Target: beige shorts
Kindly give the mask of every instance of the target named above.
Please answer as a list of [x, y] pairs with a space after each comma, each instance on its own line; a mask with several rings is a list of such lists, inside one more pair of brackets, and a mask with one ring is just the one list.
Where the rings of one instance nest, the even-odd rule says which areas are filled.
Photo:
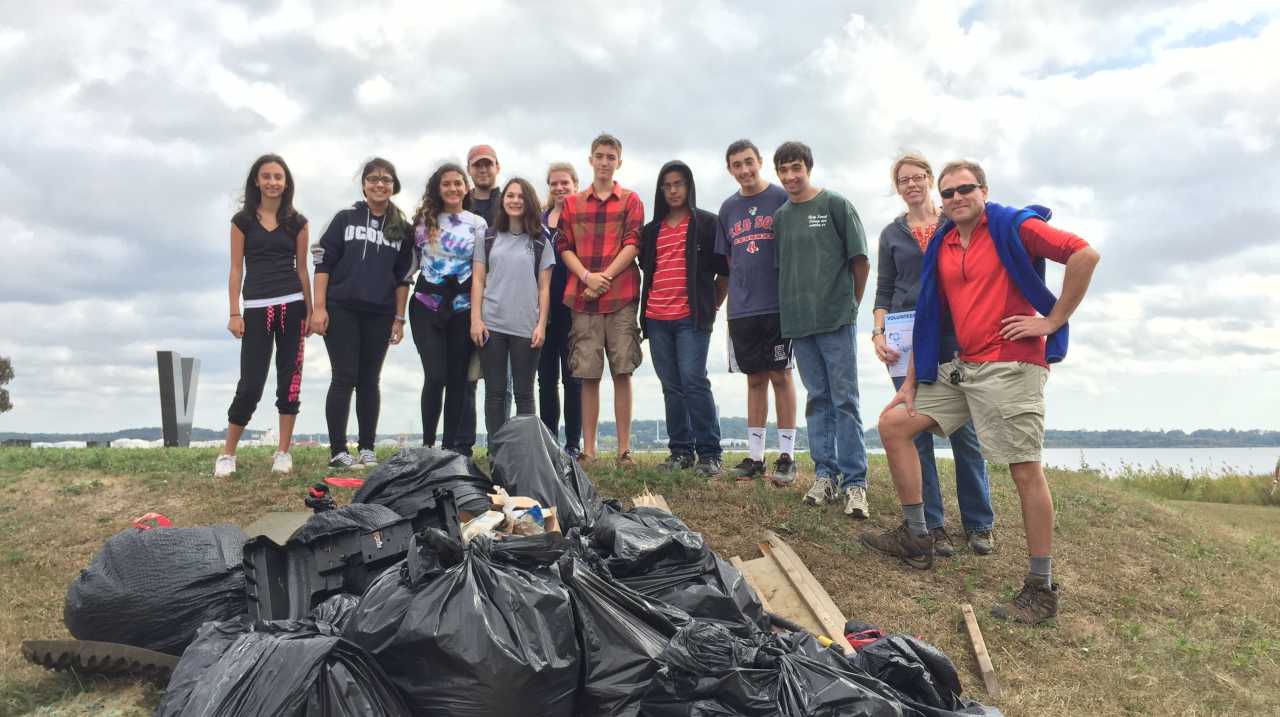
[[[955, 360], [939, 365], [936, 383], [918, 385], [915, 401], [916, 411], [933, 419], [940, 428], [934, 432], [947, 437], [972, 418], [984, 458], [992, 463], [1007, 464], [1040, 461], [1043, 447], [1045, 406], [1044, 389], [1049, 373], [1047, 368], [1030, 363], [1014, 362], [973, 363]], [[959, 384], [952, 383], [952, 375], [959, 371]]]
[[569, 366], [571, 375], [575, 378], [589, 380], [599, 380], [603, 375], [605, 355], [607, 355], [611, 376], [630, 375], [642, 364], [639, 326], [637, 321], [638, 301], [633, 301], [612, 314], [592, 314], [573, 311], [569, 342], [570, 347]]

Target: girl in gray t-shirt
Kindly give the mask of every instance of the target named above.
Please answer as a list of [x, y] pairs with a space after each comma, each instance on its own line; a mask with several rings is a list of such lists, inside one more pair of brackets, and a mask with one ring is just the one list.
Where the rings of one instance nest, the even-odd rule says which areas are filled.
[[554, 247], [548, 245], [541, 229], [540, 208], [535, 190], [527, 180], [515, 178], [507, 182], [501, 194], [501, 210], [483, 242], [476, 244], [473, 263], [471, 294], [471, 338], [480, 348], [480, 362], [485, 385], [485, 429], [491, 439], [507, 418], [504, 403], [507, 386], [507, 366], [510, 364], [517, 414], [534, 414], [533, 384], [549, 312], [551, 270], [555, 262]]

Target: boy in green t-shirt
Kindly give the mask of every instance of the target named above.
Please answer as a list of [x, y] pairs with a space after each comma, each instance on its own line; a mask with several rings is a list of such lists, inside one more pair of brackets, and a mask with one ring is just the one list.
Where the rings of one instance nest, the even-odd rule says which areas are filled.
[[845, 497], [845, 514], [862, 519], [867, 518], [866, 480], [867, 462], [858, 394], [854, 323], [869, 271], [865, 236], [858, 214], [849, 201], [832, 191], [812, 186], [809, 177], [814, 162], [810, 148], [799, 142], [785, 142], [774, 154], [775, 169], [789, 200], [774, 213], [773, 225], [778, 254], [780, 319], [783, 338], [791, 339], [799, 375], [807, 392], [806, 415], [811, 456], [815, 464], [815, 482], [804, 498], [806, 505], [821, 505]]

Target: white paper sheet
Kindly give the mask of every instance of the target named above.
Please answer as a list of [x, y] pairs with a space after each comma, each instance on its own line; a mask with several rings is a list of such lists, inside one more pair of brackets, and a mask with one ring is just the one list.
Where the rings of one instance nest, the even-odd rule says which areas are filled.
[[887, 347], [899, 353], [899, 359], [889, 366], [890, 377], [905, 377], [907, 372], [907, 360], [912, 348], [912, 342], [914, 319], [914, 311], [887, 314], [885, 320], [885, 335]]

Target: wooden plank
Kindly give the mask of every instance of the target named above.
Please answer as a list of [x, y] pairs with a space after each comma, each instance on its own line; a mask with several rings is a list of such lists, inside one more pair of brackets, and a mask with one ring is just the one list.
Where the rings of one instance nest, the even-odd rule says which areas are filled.
[[[767, 555], [742, 563], [741, 572], [763, 603], [767, 602], [767, 610], [798, 624], [806, 630], [816, 635], [825, 634], [824, 629], [808, 604], [795, 588], [786, 574], [771, 555]], [[768, 551], [768, 544], [762, 544], [762, 551]]]
[[[768, 531], [765, 536], [768, 542], [766, 554], [773, 557], [812, 611], [822, 628], [821, 632], [842, 648], [847, 653], [853, 649], [844, 636], [844, 627], [846, 619], [824, 588], [814, 577], [795, 552], [775, 533]], [[762, 545], [762, 551], [767, 547]]]
[[961, 610], [965, 624], [984, 683], [988, 697], [993, 700], [998, 699], [1001, 693], [1001, 687], [995, 675], [995, 671], [974, 613], [973, 609], [969, 603], [961, 604]]
[[659, 494], [652, 494], [647, 491], [643, 494], [633, 497], [633, 506], [643, 506], [661, 509], [674, 515], [663, 496]]
[[734, 556], [730, 558], [730, 563], [742, 574], [743, 578], [752, 589], [761, 603], [763, 609], [767, 612], [774, 612], [770, 602], [764, 591], [756, 584], [749, 572], [745, 562], [738, 556]]

